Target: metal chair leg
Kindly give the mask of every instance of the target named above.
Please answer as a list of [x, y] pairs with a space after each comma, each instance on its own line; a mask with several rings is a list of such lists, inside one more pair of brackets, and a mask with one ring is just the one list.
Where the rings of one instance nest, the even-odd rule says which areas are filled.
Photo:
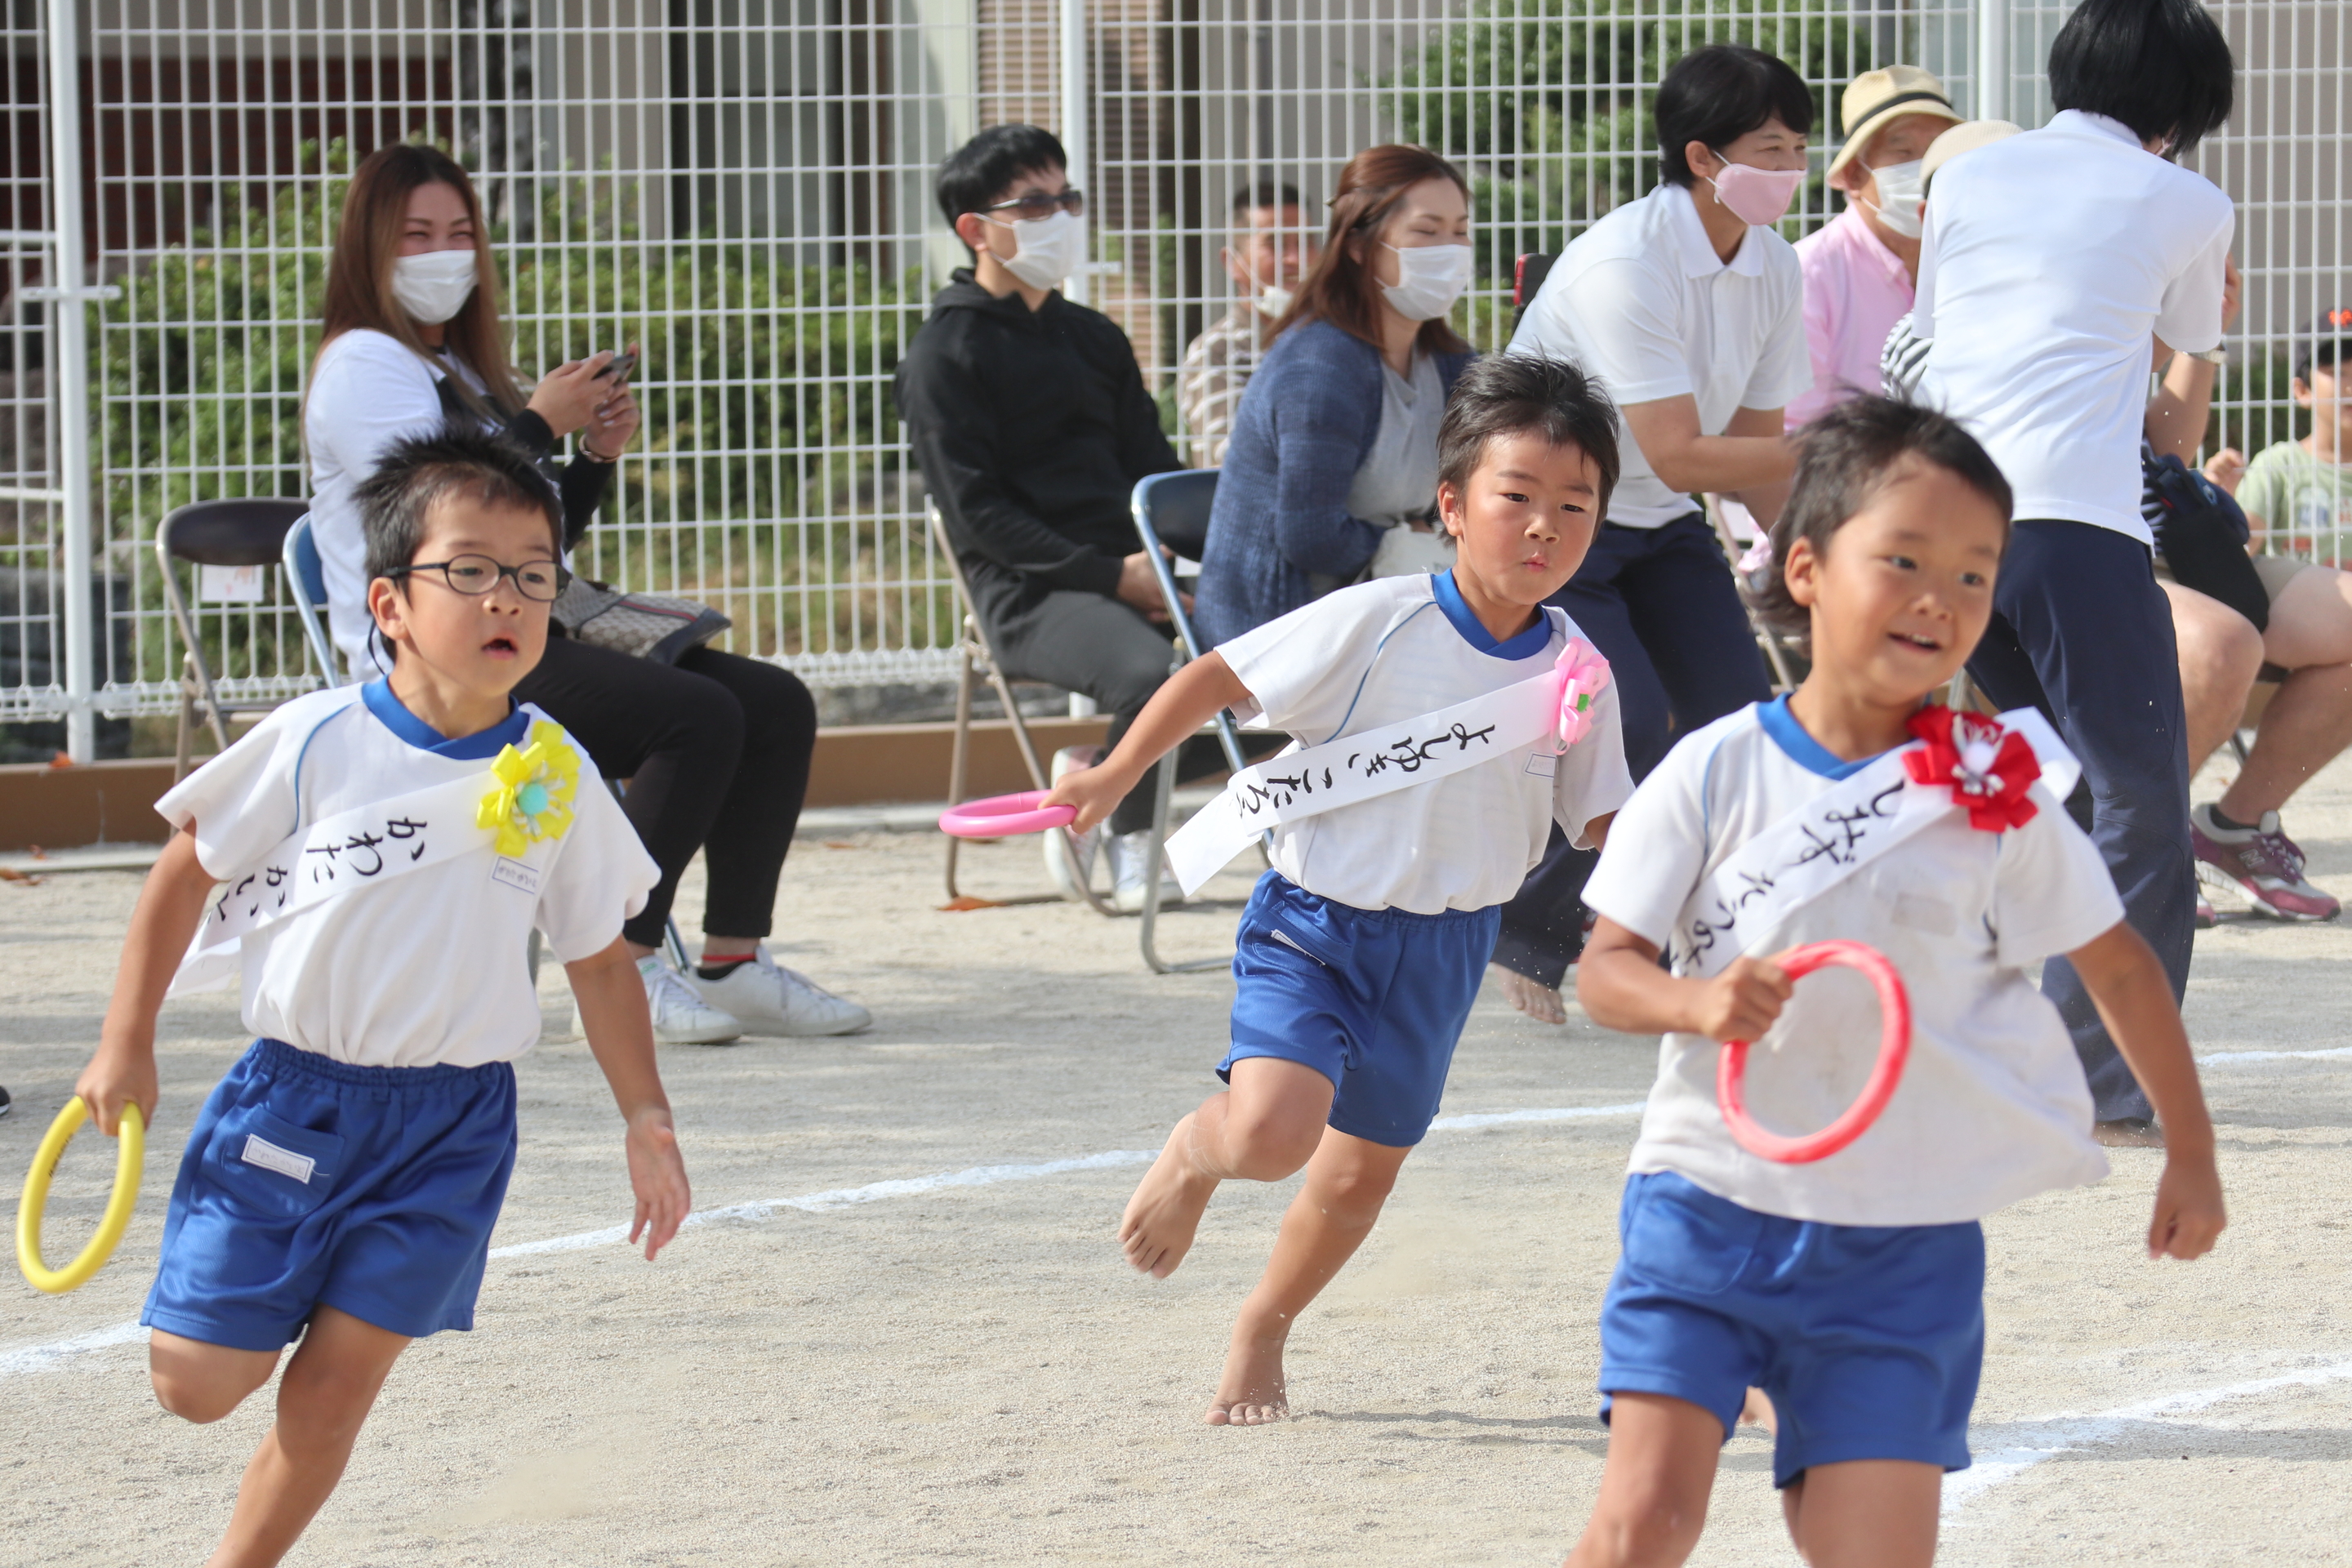
[[1197, 973], [1224, 968], [1232, 963], [1232, 953], [1210, 958], [1171, 963], [1159, 955], [1156, 946], [1156, 928], [1160, 904], [1160, 865], [1172, 804], [1172, 793], [1181, 747], [1171, 749], [1156, 766], [1154, 809], [1149, 846], [1147, 881], [1140, 917], [1139, 949], [1144, 962], [1156, 973]]

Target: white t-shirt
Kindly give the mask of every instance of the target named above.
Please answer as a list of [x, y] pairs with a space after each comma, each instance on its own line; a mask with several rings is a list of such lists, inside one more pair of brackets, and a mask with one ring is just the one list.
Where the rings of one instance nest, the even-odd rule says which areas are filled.
[[[379, 466], [386, 450], [401, 439], [436, 432], [446, 418], [436, 385], [442, 373], [391, 336], [370, 330], [354, 330], [334, 339], [318, 357], [305, 406], [305, 437], [310, 461], [312, 526], [328, 595], [327, 613], [332, 639], [355, 674], [372, 677], [389, 668], [388, 653], [380, 665], [364, 651], [372, 620], [366, 608], [365, 542], [353, 492]], [[469, 374], [467, 379], [478, 393], [481, 384]]]
[[[1275, 827], [1272, 866], [1298, 887], [1369, 911], [1395, 908], [1417, 913], [1483, 909], [1512, 898], [1546, 847], [1552, 820], [1582, 847], [1588, 824], [1614, 811], [1632, 795], [1613, 684], [1595, 700], [1591, 731], [1562, 756], [1539, 742], [1446, 777]], [[1239, 718], [1293, 733], [1298, 746], [1320, 744], [1443, 710], [1546, 672], [1577, 629], [1563, 611], [1547, 606], [1538, 623], [1507, 642], [1497, 643], [1466, 609], [1450, 573], [1390, 577], [1341, 589], [1219, 646], [1218, 650], [1254, 700]]]
[[[1730, 263], [1719, 259], [1696, 214], [1692, 191], [1663, 184], [1647, 195], [1614, 210], [1566, 247], [1519, 323], [1508, 351], [1570, 360], [1598, 378], [1620, 406], [1691, 395], [1703, 433], [1719, 435], [1738, 407], [1777, 410], [1812, 387], [1801, 266], [1790, 246], [1769, 228], [1751, 227]], [[1659, 479], [1620, 418], [1621, 478], [1610, 499], [1607, 522], [1652, 529], [1698, 510], [1694, 500]]]
[[2013, 488], [2016, 518], [2086, 521], [2153, 542], [2139, 512], [2141, 441], [2154, 336], [2178, 351], [2209, 351], [2221, 342], [2224, 271], [2234, 223], [2231, 200], [2204, 178], [2145, 152], [2128, 129], [2109, 118], [2068, 110], [2040, 129], [1977, 149], [1938, 172], [1927, 210], [1912, 331], [1931, 343], [1919, 389], [1920, 400], [1959, 419], [1985, 446]]
[[[523, 861], [540, 875], [535, 897], [489, 875], [497, 858], [487, 851], [450, 858], [331, 900], [248, 934], [243, 947], [243, 1020], [248, 1030], [340, 1061], [371, 1067], [472, 1066], [520, 1057], [539, 1039], [541, 1017], [528, 972], [528, 936], [536, 924], [559, 962], [590, 958], [611, 944], [658, 879], [659, 870], [576, 741], [581, 761], [571, 827], [559, 837], [534, 843]], [[296, 829], [341, 812], [478, 774], [488, 788], [490, 759], [546, 715], [526, 703], [496, 730], [449, 742], [408, 713], [382, 681], [315, 692], [276, 709], [252, 731], [166, 794], [156, 807], [175, 826], [192, 829], [203, 868], [224, 882], [244, 874]]]
[[[1803, 942], [1837, 938], [1864, 941], [1891, 959], [1907, 989], [1915, 1026], [1906, 1068], [1885, 1112], [1853, 1144], [1818, 1163], [1783, 1165], [1743, 1152], [1725, 1130], [1715, 1092], [1719, 1045], [1700, 1036], [1666, 1035], [1630, 1171], [1675, 1171], [1708, 1191], [1759, 1213], [1844, 1225], [1896, 1226], [1967, 1222], [2042, 1191], [2096, 1182], [2106, 1173], [2084, 1074], [2058, 1014], [2024, 973], [2037, 960], [2082, 946], [2122, 920], [2122, 907], [2098, 852], [2043, 786], [2035, 788], [2038, 814], [2024, 827], [1999, 834], [1979, 830], [1955, 811], [1751, 937], [1744, 951], [1764, 956]], [[1781, 700], [1726, 716], [1679, 742], [1618, 817], [1583, 899], [1590, 908], [1662, 948], [1702, 881], [1740, 845], [1863, 764], [1842, 763], [1801, 728]], [[1853, 1101], [1877, 1055], [1881, 1025], [1874, 994], [1863, 976], [1833, 968], [1808, 977], [1748, 1060], [1748, 1108], [1765, 1127], [1793, 1133], [1824, 1127]]]

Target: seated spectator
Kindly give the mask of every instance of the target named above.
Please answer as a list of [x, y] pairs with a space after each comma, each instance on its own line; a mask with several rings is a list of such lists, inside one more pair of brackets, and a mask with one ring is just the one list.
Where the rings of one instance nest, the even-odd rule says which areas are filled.
[[1178, 374], [1178, 408], [1194, 467], [1217, 468], [1222, 464], [1242, 395], [1264, 351], [1268, 329], [1287, 310], [1293, 292], [1320, 247], [1304, 229], [1298, 193], [1293, 185], [1267, 181], [1235, 191], [1233, 207], [1234, 237], [1221, 251], [1221, 262], [1236, 292], [1234, 308], [1195, 338], [1186, 351]]
[[1212, 646], [1264, 624], [1367, 572], [1379, 576], [1451, 564], [1444, 535], [1434, 528], [1438, 428], [1454, 381], [1474, 356], [1446, 319], [1472, 277], [1468, 185], [1450, 163], [1426, 148], [1384, 144], [1357, 154], [1342, 170], [1320, 254], [1272, 333], [1272, 342], [1243, 400], [1216, 494], [1199, 584], [1195, 626]]
[[[804, 795], [815, 736], [815, 705], [803, 683], [781, 667], [700, 647], [667, 666], [551, 634], [543, 659], [514, 693], [545, 710], [585, 747], [604, 776], [631, 780], [624, 808], [663, 873], [646, 907], [622, 928], [645, 982], [656, 1037], [666, 1043], [710, 1043], [740, 1037], [847, 1034], [870, 1024], [868, 1012], [774, 963], [765, 951], [781, 872]], [[377, 150], [352, 174], [325, 283], [324, 332], [303, 414], [313, 491], [311, 517], [326, 580], [333, 638], [355, 674], [387, 668], [371, 656], [362, 528], [353, 495], [394, 443], [457, 418], [499, 431], [543, 460], [564, 436], [581, 432], [559, 481], [569, 551], [585, 535], [621, 454], [636, 436], [640, 416], [623, 377], [604, 375], [609, 353], [559, 367], [525, 395], [509, 362], [495, 290], [497, 274], [476, 195], [463, 168], [432, 147], [404, 142]], [[678, 879], [698, 850], [709, 848], [701, 964], [681, 976], [658, 956]]]
[[[1081, 259], [1083, 196], [1066, 181], [1066, 154], [1053, 134], [1031, 125], [1000, 125], [984, 131], [944, 161], [935, 182], [940, 207], [973, 258], [938, 297], [898, 369], [894, 390], [918, 461], [968, 576], [978, 613], [1010, 674], [1084, 693], [1113, 715], [1108, 740], [1115, 745], [1168, 675], [1172, 659], [1165, 610], [1151, 565], [1136, 542], [1129, 503], [1137, 480], [1182, 467], [1165, 437], [1126, 334], [1104, 315], [1066, 300], [1057, 289]], [[1144, 780], [1069, 861], [1061, 833], [1045, 835], [1049, 868], [1074, 897], [1099, 843], [1109, 857], [1117, 907], [1133, 912], [1144, 903], [1153, 783]], [[1067, 752], [1055, 759], [1055, 776], [1087, 760]], [[1181, 898], [1161, 868], [1163, 900]]]
[[1913, 66], [1896, 66], [1864, 73], [1847, 86], [1841, 100], [1841, 117], [1845, 141], [1829, 165], [1827, 183], [1846, 197], [1841, 216], [1793, 247], [1803, 274], [1804, 320], [1813, 378], [1812, 389], [1791, 399], [1784, 416], [1791, 429], [1852, 396], [1882, 391], [1878, 359], [1889, 331], [1912, 307], [1921, 246], [1924, 158], [1929, 147], [1945, 130], [1962, 121], [1935, 77]]
[[2352, 574], [2304, 558], [2340, 561], [2343, 537], [2352, 531], [2352, 487], [2344, 454], [2352, 449], [2352, 405], [2344, 398], [2339, 373], [2341, 347], [2352, 335], [2352, 311], [2333, 310], [2317, 320], [2296, 352], [2293, 389], [2297, 403], [2313, 409], [2313, 430], [2304, 440], [2277, 443], [2247, 465], [2233, 449], [2219, 453], [2207, 466], [2208, 475], [2234, 493], [2245, 518], [2269, 611], [2260, 636], [2260, 659], [2288, 673], [2261, 716], [2252, 748], [2221, 799], [2192, 811], [2192, 845], [2206, 885], [2239, 894], [2259, 913], [2287, 920], [2326, 920], [2340, 912], [2340, 902], [2303, 877], [2304, 854], [2280, 826], [2278, 812], [2305, 782], [2352, 742]]

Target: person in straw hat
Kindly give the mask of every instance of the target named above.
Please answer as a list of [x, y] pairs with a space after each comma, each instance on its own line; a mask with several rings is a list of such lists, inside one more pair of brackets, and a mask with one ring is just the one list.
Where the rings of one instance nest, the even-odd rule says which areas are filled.
[[1897, 65], [1864, 73], [1847, 86], [1841, 100], [1841, 127], [1845, 139], [1831, 161], [1826, 181], [1846, 197], [1843, 213], [1794, 247], [1803, 272], [1805, 326], [1813, 374], [1813, 389], [1789, 403], [1785, 417], [1793, 428], [1854, 395], [1881, 391], [1878, 358], [1890, 329], [1912, 307], [1920, 252], [1924, 156], [1941, 133], [1963, 121], [1936, 77], [1914, 66]]

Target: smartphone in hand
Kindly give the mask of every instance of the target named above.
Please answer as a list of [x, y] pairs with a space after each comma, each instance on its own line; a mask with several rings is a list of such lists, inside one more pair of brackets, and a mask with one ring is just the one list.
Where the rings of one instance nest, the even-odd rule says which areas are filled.
[[638, 363], [639, 355], [634, 352], [618, 352], [606, 367], [597, 373], [597, 379], [625, 379], [633, 373]]

